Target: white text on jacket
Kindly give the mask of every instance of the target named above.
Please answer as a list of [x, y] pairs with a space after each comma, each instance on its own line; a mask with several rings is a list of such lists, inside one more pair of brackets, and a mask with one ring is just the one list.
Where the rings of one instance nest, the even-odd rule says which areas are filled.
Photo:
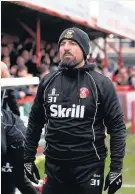
[[62, 105], [60, 105], [52, 104], [50, 107], [51, 115], [52, 117], [69, 118], [67, 117], [76, 118], [84, 118], [84, 116], [85, 106], [79, 105], [77, 105], [73, 104], [71, 108], [62, 108]]

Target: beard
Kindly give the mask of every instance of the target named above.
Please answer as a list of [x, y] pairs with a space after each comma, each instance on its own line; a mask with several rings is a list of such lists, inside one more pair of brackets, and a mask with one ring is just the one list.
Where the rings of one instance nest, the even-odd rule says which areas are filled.
[[66, 57], [63, 56], [63, 59], [61, 61], [60, 66], [67, 69], [71, 69], [75, 68], [78, 64], [78, 63], [75, 56], [74, 56], [70, 53], [65, 53], [64, 55], [69, 54], [69, 56], [71, 55], [71, 57]]
[[61, 63], [62, 67], [69, 68], [74, 68], [75, 67], [77, 62], [76, 61], [75, 59], [70, 60], [72, 59], [65, 59], [61, 61]]

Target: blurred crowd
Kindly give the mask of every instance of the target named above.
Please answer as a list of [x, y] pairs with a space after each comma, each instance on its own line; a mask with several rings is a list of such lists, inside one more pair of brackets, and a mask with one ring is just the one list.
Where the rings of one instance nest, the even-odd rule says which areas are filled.
[[[108, 66], [109, 67], [104, 67], [103, 62], [104, 61], [100, 61], [98, 57], [98, 60], [96, 62], [97, 65], [96, 70], [97, 71], [102, 74], [110, 78], [114, 84], [117, 90], [118, 87], [119, 89], [120, 87], [121, 86], [128, 86], [126, 87], [125, 88], [125, 91], [127, 87], [128, 89], [129, 90], [135, 90], [135, 66], [131, 66], [127, 67], [123, 65], [125, 64], [121, 64], [121, 66], [117, 65], [115, 68], [114, 65], [110, 63]], [[121, 87], [122, 88], [124, 88], [125, 87]]]
[[[57, 43], [50, 43], [45, 41], [41, 41], [40, 50], [40, 65], [41, 66], [37, 67], [36, 54], [36, 43], [34, 39], [30, 38], [28, 38], [24, 41], [20, 41], [19, 37], [15, 36], [6, 35], [2, 35], [1, 42], [2, 45], [1, 50], [1, 59], [7, 66], [12, 77], [27, 77], [38, 76], [40, 79], [45, 75], [52, 71], [56, 70], [60, 61], [58, 52], [57, 51]], [[96, 62], [96, 71], [107, 76], [112, 80], [115, 85], [115, 86], [120, 85], [128, 85], [132, 88], [130, 89], [135, 89], [135, 68], [131, 67], [126, 68], [125, 66], [115, 68], [110, 63], [107, 68], [103, 66], [103, 59], [101, 59], [99, 54], [94, 60], [92, 57], [92, 55], [90, 55], [89, 62], [94, 63], [92, 62]], [[33, 86], [29, 87], [17, 88], [15, 92], [17, 100], [18, 99], [20, 99], [26, 96], [33, 95], [37, 94], [36, 93], [37, 88]]]
[[[14, 37], [9, 35], [3, 35], [1, 41], [2, 46], [1, 49], [1, 59], [7, 66], [12, 77], [27, 77], [38, 76], [40, 79], [51, 71], [53, 71], [57, 69], [59, 62], [59, 57], [57, 51], [57, 44], [55, 43], [47, 43], [46, 41], [42, 41], [40, 47], [40, 65], [41, 66], [37, 67], [36, 54], [36, 43], [34, 39], [30, 38], [28, 38], [24, 41], [20, 41], [18, 37]], [[16, 98], [19, 99], [26, 97], [24, 96], [29, 96], [37, 94], [36, 93], [37, 87], [33, 86], [29, 87], [25, 86], [27, 87], [16, 88], [15, 91]]]

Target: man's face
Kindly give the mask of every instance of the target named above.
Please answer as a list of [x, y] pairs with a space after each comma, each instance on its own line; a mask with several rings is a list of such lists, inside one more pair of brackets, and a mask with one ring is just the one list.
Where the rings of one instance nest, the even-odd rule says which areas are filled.
[[17, 64], [20, 65], [25, 65], [25, 62], [23, 57], [19, 56], [17, 59]]
[[26, 61], [29, 60], [30, 56], [29, 57], [29, 52], [26, 50], [24, 50], [23, 53], [22, 57], [23, 55], [23, 57]]
[[4, 47], [2, 50], [2, 54], [5, 56], [9, 56], [9, 51], [8, 47]]
[[77, 43], [75, 41], [71, 40], [64, 39], [60, 44], [59, 52], [60, 56], [60, 60], [63, 62], [64, 62], [69, 65], [73, 63], [76, 64], [77, 64], [82, 61], [84, 60], [84, 58], [83, 53], [81, 49]]
[[28, 73], [26, 69], [23, 70], [18, 72], [18, 76], [21, 77], [26, 77]]
[[122, 68], [120, 71], [120, 75], [123, 77], [124, 77], [128, 76], [127, 71], [127, 69], [126, 68]]
[[4, 57], [2, 61], [6, 64], [9, 69], [11, 64], [10, 63], [10, 58], [7, 56], [8, 57]]
[[8, 44], [9, 53], [10, 51], [11, 53], [14, 47], [14, 45], [12, 44]]

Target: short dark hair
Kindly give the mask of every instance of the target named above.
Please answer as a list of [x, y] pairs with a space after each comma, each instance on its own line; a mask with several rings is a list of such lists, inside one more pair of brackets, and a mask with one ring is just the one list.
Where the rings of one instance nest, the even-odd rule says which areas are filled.
[[22, 72], [23, 70], [27, 70], [29, 69], [25, 66], [23, 65], [19, 65], [21, 66], [18, 66], [17, 70], [17, 74], [18, 72]]

